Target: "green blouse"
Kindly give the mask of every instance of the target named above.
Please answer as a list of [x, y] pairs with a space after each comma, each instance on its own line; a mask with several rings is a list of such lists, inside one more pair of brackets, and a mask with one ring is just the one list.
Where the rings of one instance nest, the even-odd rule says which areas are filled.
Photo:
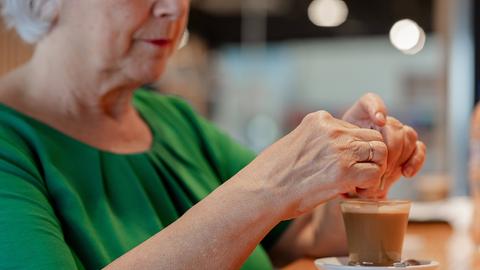
[[[100, 269], [144, 241], [179, 218], [183, 213], [250, 162], [254, 157], [253, 153], [236, 143], [206, 120], [200, 117], [184, 102], [177, 98], [163, 96], [143, 90], [135, 92], [134, 105], [151, 129], [154, 139], [151, 149], [147, 152], [136, 154], [117, 154], [99, 150], [76, 140], [44, 124], [3, 105], [0, 105], [0, 269]], [[285, 223], [280, 223], [254, 251], [241, 269], [273, 269], [265, 251], [285, 228]]]

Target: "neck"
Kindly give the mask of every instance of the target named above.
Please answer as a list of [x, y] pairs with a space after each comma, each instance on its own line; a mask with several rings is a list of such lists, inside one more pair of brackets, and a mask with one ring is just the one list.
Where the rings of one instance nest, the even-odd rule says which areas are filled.
[[27, 96], [26, 100], [30, 100], [43, 108], [48, 108], [56, 111], [51, 113], [72, 117], [87, 117], [97, 119], [108, 118], [118, 122], [132, 111], [131, 99], [134, 90], [141, 85], [137, 82], [131, 81], [110, 69], [94, 66], [95, 61], [85, 61], [83, 54], [65, 50], [65, 46], [47, 41], [38, 45], [30, 62], [21, 69], [26, 75], [22, 94]]
[[133, 107], [131, 100], [134, 89], [138, 88], [140, 84], [126, 78], [117, 71], [105, 68], [99, 68], [95, 65], [93, 60], [83, 59], [85, 54], [77, 54], [61, 50], [61, 46], [54, 43], [46, 44], [42, 40], [42, 44], [37, 45], [35, 53], [30, 62], [0, 80], [0, 101], [74, 138], [99, 149], [106, 150], [117, 153], [128, 153], [141, 152], [149, 149], [152, 141], [152, 135], [147, 125]]

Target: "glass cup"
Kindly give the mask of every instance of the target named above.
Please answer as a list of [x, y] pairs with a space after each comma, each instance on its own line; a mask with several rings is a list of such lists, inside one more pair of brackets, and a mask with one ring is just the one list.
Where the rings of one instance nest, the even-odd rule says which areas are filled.
[[376, 266], [392, 266], [394, 263], [401, 262], [401, 257], [404, 237], [406, 231], [411, 203], [409, 201], [391, 200], [380, 201], [374, 200], [345, 200], [340, 203], [347, 236], [349, 255], [349, 265]]

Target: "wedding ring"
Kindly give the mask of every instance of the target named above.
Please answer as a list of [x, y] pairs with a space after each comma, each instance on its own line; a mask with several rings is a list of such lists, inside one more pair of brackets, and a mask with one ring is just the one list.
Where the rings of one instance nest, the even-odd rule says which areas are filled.
[[367, 162], [371, 162], [373, 160], [374, 156], [374, 149], [372, 144], [370, 143], [372, 142], [368, 142], [370, 148], [369, 151], [369, 156], [367, 160]]

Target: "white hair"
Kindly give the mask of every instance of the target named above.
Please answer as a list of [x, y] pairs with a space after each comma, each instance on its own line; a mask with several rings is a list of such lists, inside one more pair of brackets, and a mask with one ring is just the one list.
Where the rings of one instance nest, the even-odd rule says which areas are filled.
[[2, 14], [4, 16], [7, 26], [11, 28], [15, 28], [17, 32], [23, 40], [29, 43], [35, 43], [48, 33], [51, 28], [59, 8], [59, 0], [1, 0]]

